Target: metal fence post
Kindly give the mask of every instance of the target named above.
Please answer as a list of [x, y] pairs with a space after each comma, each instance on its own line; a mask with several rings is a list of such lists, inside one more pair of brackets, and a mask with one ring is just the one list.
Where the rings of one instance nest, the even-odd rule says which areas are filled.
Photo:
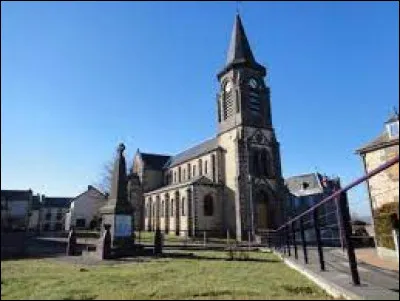
[[312, 215], [313, 213], [313, 223], [316, 239], [317, 246], [320, 264], [320, 267], [322, 271], [325, 271], [325, 264], [324, 260], [323, 251], [322, 245], [321, 236], [318, 219], [318, 207], [317, 207], [313, 210]]
[[304, 228], [304, 224], [303, 217], [300, 217], [300, 229], [302, 244], [303, 249], [304, 261], [307, 265], [308, 264], [308, 260], [307, 247], [305, 237]]
[[290, 258], [291, 254], [290, 239], [290, 234], [289, 227], [287, 224], [284, 231], [286, 238], [286, 242], [288, 255]]
[[296, 239], [296, 234], [294, 224], [295, 222], [293, 221], [291, 222], [292, 236], [294, 248], [294, 255], [296, 260], [298, 259], [298, 255]]
[[342, 215], [344, 235], [344, 241], [346, 246], [352, 278], [354, 285], [360, 285], [360, 281], [357, 267], [357, 263], [354, 248], [353, 243], [351, 239], [351, 232], [352, 234], [350, 214], [347, 198], [347, 194], [344, 192], [342, 192], [339, 199], [340, 209]]

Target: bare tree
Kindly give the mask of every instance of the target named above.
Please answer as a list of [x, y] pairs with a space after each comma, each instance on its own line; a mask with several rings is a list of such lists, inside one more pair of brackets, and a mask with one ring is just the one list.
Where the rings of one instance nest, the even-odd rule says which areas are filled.
[[102, 191], [109, 194], [111, 190], [112, 177], [113, 171], [113, 167], [114, 163], [113, 160], [110, 160], [105, 163], [104, 163], [102, 168], [102, 172], [100, 176], [100, 180], [96, 183], [96, 186]]

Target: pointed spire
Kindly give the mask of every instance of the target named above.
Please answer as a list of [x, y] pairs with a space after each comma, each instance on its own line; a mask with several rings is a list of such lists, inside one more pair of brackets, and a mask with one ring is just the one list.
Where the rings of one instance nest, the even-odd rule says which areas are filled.
[[231, 38], [228, 50], [226, 64], [225, 68], [218, 74], [218, 78], [219, 77], [233, 66], [236, 65], [244, 65], [255, 69], [261, 71], [265, 76], [265, 68], [256, 62], [254, 57], [243, 26], [239, 13], [236, 13], [235, 20], [231, 36]]
[[247, 61], [253, 63], [255, 62], [250, 46], [243, 27], [240, 16], [237, 12], [235, 19], [235, 21], [231, 36], [231, 39], [228, 52], [226, 65], [228, 65], [237, 62], [242, 62]]

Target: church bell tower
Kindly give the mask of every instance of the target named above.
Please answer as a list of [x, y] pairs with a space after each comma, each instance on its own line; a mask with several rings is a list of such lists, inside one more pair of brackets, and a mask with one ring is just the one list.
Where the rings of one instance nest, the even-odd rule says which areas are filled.
[[225, 173], [224, 177], [226, 190], [223, 200], [224, 201], [225, 223], [228, 229], [234, 231], [239, 241], [248, 235], [253, 237], [264, 230], [276, 228], [283, 220], [284, 183], [282, 179], [279, 145], [272, 125], [270, 95], [270, 90], [263, 80], [267, 74], [267, 69], [256, 61], [251, 49], [239, 14], [236, 14], [225, 66], [217, 75], [220, 86], [217, 96], [218, 138], [220, 147], [226, 150], [224, 157]]

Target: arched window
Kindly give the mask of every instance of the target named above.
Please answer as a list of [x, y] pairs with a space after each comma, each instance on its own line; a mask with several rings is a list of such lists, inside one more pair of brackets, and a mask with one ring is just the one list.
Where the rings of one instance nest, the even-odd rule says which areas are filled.
[[204, 208], [204, 216], [212, 216], [213, 214], [213, 197], [210, 195], [208, 195], [204, 197], [203, 210]]
[[202, 159], [200, 159], [198, 160], [199, 170], [199, 176], [202, 176]]
[[211, 158], [212, 158], [212, 164], [211, 162], [212, 168], [211, 166], [212, 170], [212, 178], [213, 182], [216, 182], [216, 175], [215, 162], [216, 164], [215, 160], [216, 162], [215, 157], [215, 155], [213, 154]]
[[252, 174], [256, 176], [259, 176], [259, 159], [258, 150], [254, 149], [252, 153]]
[[224, 84], [223, 99], [223, 103], [222, 107], [223, 113], [223, 119], [226, 120], [226, 119], [234, 114], [233, 95], [233, 84], [231, 81], [227, 81], [225, 85]]
[[185, 198], [183, 197], [181, 201], [181, 215], [184, 216], [185, 216]]
[[262, 150], [261, 153], [261, 171], [262, 175], [268, 177], [268, 165], [269, 163], [267, 158], [268, 158], [267, 150]]

